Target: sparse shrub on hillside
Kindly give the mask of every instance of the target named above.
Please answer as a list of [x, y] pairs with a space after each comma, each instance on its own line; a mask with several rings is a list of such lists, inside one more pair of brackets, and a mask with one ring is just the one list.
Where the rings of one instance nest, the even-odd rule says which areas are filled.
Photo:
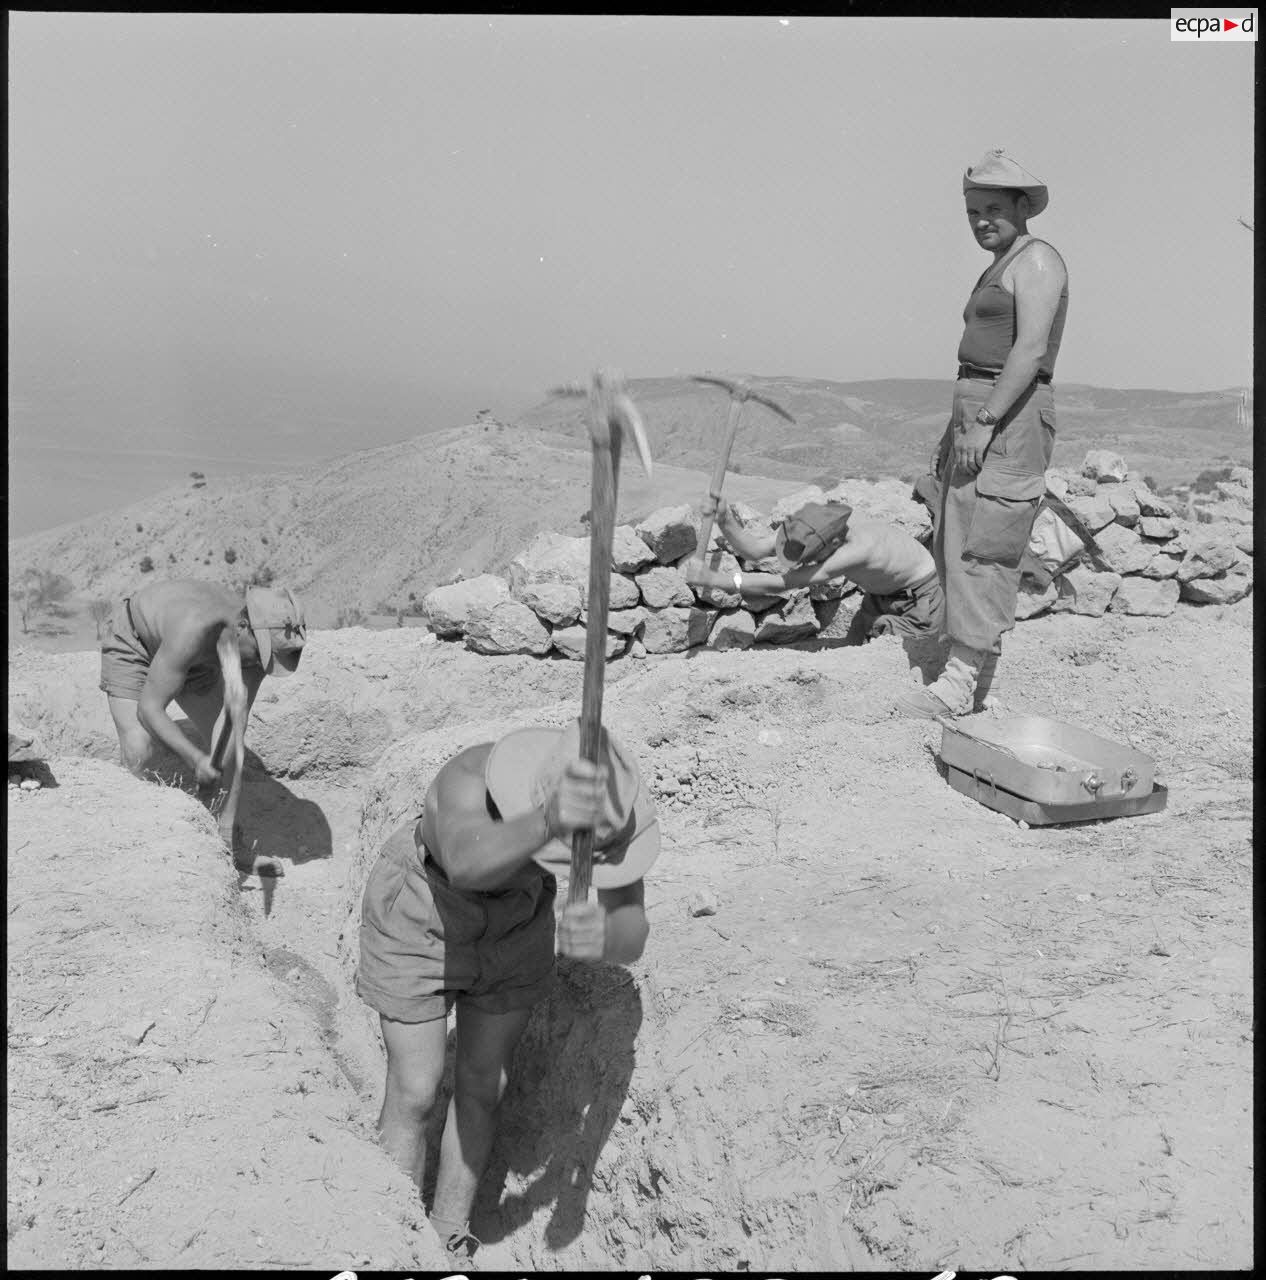
[[23, 633], [28, 633], [31, 619], [42, 612], [60, 612], [59, 607], [74, 591], [73, 583], [67, 577], [45, 569], [27, 568], [19, 577], [11, 582], [9, 594], [16, 607]]
[[196, 481], [203, 480], [205, 479], [204, 473], [194, 470], [189, 473], [191, 478]]
[[97, 598], [90, 601], [88, 608], [88, 614], [95, 624], [97, 640], [103, 639], [105, 625], [112, 613], [112, 606], [110, 600]]
[[139, 521], [136, 525], [136, 530], [138, 533], [143, 532], [143, 526]]
[[236, 562], [237, 556], [236, 550], [232, 547], [227, 547], [224, 552], [224, 558], [226, 562], [231, 565]]
[[261, 534], [261, 544], [267, 545], [269, 541], [267, 534]]
[[269, 565], [265, 564], [255, 568], [249, 579], [249, 585], [264, 587], [272, 586], [275, 576], [275, 572]]
[[168, 562], [174, 566], [177, 562], [177, 558], [173, 552], [168, 552]]
[[1218, 481], [1230, 480], [1231, 466], [1226, 466], [1218, 469], [1208, 469], [1201, 471], [1193, 482], [1191, 487], [1193, 492], [1199, 494], [1212, 493]]
[[140, 561], [138, 566], [140, 573], [148, 573], [153, 571], [155, 567], [152, 557], [148, 555], [144, 555]]

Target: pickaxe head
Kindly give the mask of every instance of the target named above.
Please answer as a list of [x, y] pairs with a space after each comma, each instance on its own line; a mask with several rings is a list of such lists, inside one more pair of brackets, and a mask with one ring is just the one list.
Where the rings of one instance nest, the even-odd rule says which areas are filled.
[[765, 406], [787, 421], [794, 424], [795, 418], [772, 399], [752, 389], [748, 378], [733, 380], [713, 375], [693, 375], [692, 380], [719, 386], [729, 391], [733, 401], [740, 405], [748, 400], [753, 400]]
[[602, 446], [609, 442], [611, 429], [623, 430], [626, 435], [631, 435], [640, 461], [648, 478], [652, 476], [653, 464], [644, 425], [622, 375], [617, 371], [609, 369], [598, 369], [587, 386], [575, 381], [552, 389], [553, 394], [568, 396], [587, 395], [590, 407], [589, 426], [595, 444]]

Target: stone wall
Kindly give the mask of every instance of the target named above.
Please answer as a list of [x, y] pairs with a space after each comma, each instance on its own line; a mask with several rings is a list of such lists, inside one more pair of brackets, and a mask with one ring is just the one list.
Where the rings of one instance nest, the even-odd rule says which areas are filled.
[[[1198, 511], [1181, 517], [1115, 455], [1101, 450], [1089, 453], [1079, 474], [1063, 468], [1047, 473], [1048, 491], [1066, 502], [1094, 536], [1101, 556], [1097, 565], [1083, 559], [1045, 585], [1026, 577], [1016, 617], [1030, 619], [1052, 610], [1099, 615], [1110, 609], [1128, 614], [1166, 615], [1180, 604], [1228, 603], [1246, 596], [1252, 585], [1252, 473], [1243, 468]], [[617, 526], [613, 546], [606, 655], [681, 652], [700, 645], [720, 649], [843, 637], [860, 602], [860, 592], [850, 583], [830, 584], [743, 603], [737, 593], [691, 588], [684, 570], [697, 549], [701, 522], [699, 512], [686, 505], [656, 510], [637, 524]], [[431, 630], [481, 653], [546, 655], [555, 652], [583, 661], [589, 569], [589, 538], [542, 532], [512, 560], [506, 577], [489, 573], [435, 588], [423, 600]], [[920, 539], [930, 532], [930, 516], [905, 483], [847, 481], [826, 492], [812, 485], [779, 501], [767, 516], [739, 503], [736, 508], [748, 527], [774, 527], [805, 502], [838, 499], [849, 502], [858, 513], [898, 525]], [[772, 566], [736, 560], [712, 531], [707, 560], [727, 572]]]

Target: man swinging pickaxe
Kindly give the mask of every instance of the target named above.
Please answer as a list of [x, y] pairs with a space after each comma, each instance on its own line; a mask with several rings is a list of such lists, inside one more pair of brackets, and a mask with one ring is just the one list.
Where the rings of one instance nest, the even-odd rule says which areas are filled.
[[[556, 389], [558, 395], [588, 395], [587, 420], [592, 446], [589, 577], [588, 582], [586, 636], [580, 730], [580, 752], [585, 761], [598, 762], [604, 685], [612, 550], [623, 430], [631, 434], [646, 476], [651, 477], [653, 466], [643, 422], [619, 372], [602, 368], [593, 375], [588, 388], [575, 383]], [[569, 903], [585, 902], [590, 887], [594, 840], [593, 828], [579, 828], [573, 833], [569, 893]]]
[[730, 394], [730, 407], [720, 454], [702, 510], [702, 521], [695, 562], [701, 568], [705, 564], [708, 545], [720, 501], [729, 458], [745, 403], [750, 399], [763, 405], [787, 421], [794, 424], [795, 418], [772, 399], [753, 390], [748, 379], [732, 380], [712, 375], [695, 375], [692, 380], [725, 388]]

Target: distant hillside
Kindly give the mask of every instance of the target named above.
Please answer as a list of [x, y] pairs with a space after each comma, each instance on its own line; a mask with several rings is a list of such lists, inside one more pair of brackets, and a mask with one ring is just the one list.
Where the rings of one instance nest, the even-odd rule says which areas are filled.
[[[10, 573], [35, 565], [69, 576], [81, 601], [125, 593], [151, 573], [241, 582], [268, 570], [303, 593], [315, 626], [333, 625], [341, 611], [391, 612], [455, 576], [502, 570], [541, 528], [581, 535], [589, 502], [589, 449], [582, 401], [555, 396], [508, 425], [485, 420], [283, 473], [209, 479], [203, 487], [174, 489], [115, 512], [10, 541]], [[850, 383], [764, 376], [754, 384], [796, 415], [794, 427], [756, 404], [747, 405], [733, 453], [726, 494], [764, 509], [804, 483], [853, 478], [914, 477], [921, 473], [948, 415], [951, 384], [937, 380], [890, 380]], [[1162, 487], [1184, 482], [1223, 460], [1252, 465], [1252, 440], [1236, 429], [1232, 394], [1108, 390], [1070, 385], [1057, 390], [1058, 440], [1054, 465], [1079, 465], [1089, 447], [1110, 447]], [[716, 457], [728, 406], [724, 392], [682, 378], [633, 381], [632, 390], [647, 425], [656, 469], [650, 483], [627, 452], [620, 486], [620, 520], [633, 522], [657, 507], [702, 502]]]
[[[283, 474], [208, 480], [203, 488], [175, 489], [112, 513], [12, 540], [9, 550], [11, 576], [28, 566], [50, 568], [72, 579], [79, 598], [112, 597], [134, 588], [148, 576], [188, 576], [237, 583], [267, 570], [302, 593], [314, 625], [333, 626], [340, 611], [391, 612], [455, 576], [501, 570], [542, 528], [581, 536], [590, 500], [590, 466], [587, 438], [489, 422], [441, 431]], [[653, 482], [646, 479], [635, 459], [627, 455], [620, 482], [619, 519], [632, 523], [659, 506], [700, 503], [707, 485], [703, 474], [664, 463], [655, 465]], [[798, 487], [795, 481], [736, 476], [727, 488], [732, 497], [765, 506]]]
[[[756, 377], [752, 385], [781, 404], [798, 419], [794, 427], [754, 403], [746, 407], [731, 459], [744, 473], [803, 479], [823, 474], [839, 478], [914, 478], [926, 468], [928, 456], [949, 418], [953, 384], [947, 380], [880, 380], [845, 383], [798, 378]], [[1123, 454], [1132, 468], [1153, 476], [1161, 488], [1186, 482], [1218, 460], [1252, 465], [1252, 434], [1237, 427], [1235, 391], [1184, 393], [1155, 390], [1113, 390], [1072, 384], [1056, 387], [1057, 442], [1053, 466], [1078, 465], [1089, 448], [1106, 447]], [[710, 469], [729, 406], [725, 392], [687, 379], [637, 380], [633, 385], [656, 456], [678, 465]], [[575, 399], [551, 398], [522, 416], [521, 422], [547, 430], [581, 422], [584, 405]]]

